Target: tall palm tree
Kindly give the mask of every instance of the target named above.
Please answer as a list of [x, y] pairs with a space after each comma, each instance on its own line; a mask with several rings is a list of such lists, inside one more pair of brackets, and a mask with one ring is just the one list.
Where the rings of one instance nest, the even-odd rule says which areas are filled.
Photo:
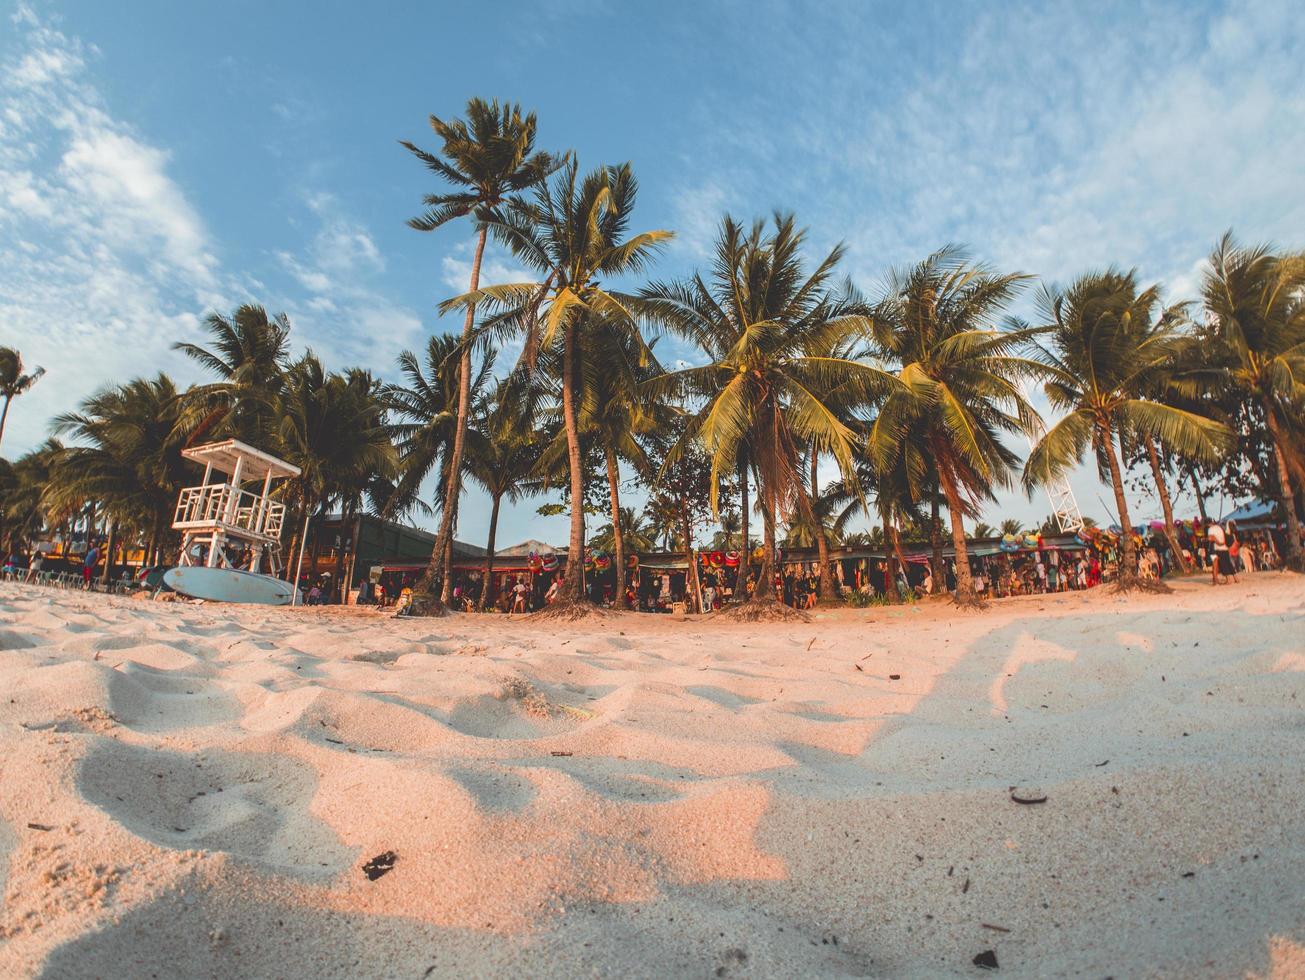
[[896, 384], [894, 377], [872, 364], [830, 352], [844, 339], [866, 330], [865, 308], [850, 288], [832, 289], [829, 282], [844, 250], [836, 246], [808, 275], [801, 255], [806, 233], [796, 227], [792, 215], [776, 213], [771, 233], [758, 220], [746, 231], [729, 216], [722, 221], [708, 282], [699, 274], [683, 282], [651, 285], [647, 291], [649, 317], [699, 347], [710, 363], [671, 372], [647, 384], [651, 395], [678, 395], [695, 408], [685, 437], [699, 439], [711, 458], [714, 510], [719, 483], [747, 459], [758, 483], [764, 529], [764, 556], [753, 601], [768, 607], [776, 602], [768, 583], [775, 564], [775, 515], [797, 509], [809, 514], [811, 503], [797, 459], [804, 445], [834, 458], [845, 480], [853, 480], [857, 434], [839, 414], [846, 404], [869, 401]]
[[[425, 196], [426, 212], [407, 223], [418, 231], [432, 231], [457, 218], [471, 216], [478, 232], [468, 290], [477, 291], [489, 224], [497, 210], [510, 203], [514, 196], [546, 179], [558, 164], [550, 154], [535, 151], [536, 117], [533, 113], [523, 115], [520, 105], [471, 98], [466, 105], [466, 120], [444, 120], [430, 115], [430, 126], [443, 144], [439, 154], [429, 153], [406, 141], [400, 142], [432, 172], [452, 187], [447, 191]], [[475, 302], [466, 305], [460, 350], [460, 383], [441, 519], [430, 567], [418, 591], [438, 597], [438, 603], [428, 602], [432, 612], [450, 600], [451, 580], [448, 564], [454, 516], [460, 493], [466, 428], [471, 402], [471, 355]]]
[[627, 332], [600, 327], [582, 332], [585, 349], [581, 364], [581, 389], [579, 420], [582, 437], [596, 443], [602, 452], [607, 481], [614, 564], [614, 597], [617, 607], [625, 607], [626, 549], [621, 521], [620, 464], [624, 460], [647, 478], [655, 472], [640, 441], [641, 437], [670, 425], [666, 408], [645, 397], [640, 385], [663, 372], [641, 341], [634, 341]]
[[1114, 492], [1121, 529], [1121, 555], [1118, 582], [1121, 589], [1162, 587], [1138, 578], [1134, 542], [1116, 440], [1134, 432], [1152, 436], [1186, 453], [1213, 456], [1226, 444], [1228, 432], [1220, 423], [1177, 407], [1143, 398], [1154, 373], [1182, 356], [1194, 341], [1181, 330], [1182, 317], [1171, 310], [1161, 309], [1158, 286], [1138, 290], [1135, 273], [1109, 270], [1081, 275], [1067, 290], [1045, 287], [1038, 302], [1047, 330], [1033, 345], [1037, 359], [1045, 365], [1044, 390], [1052, 406], [1066, 412], [1032, 449], [1024, 469], [1024, 483], [1029, 489], [1058, 476], [1081, 460], [1089, 445], [1095, 450], [1102, 473], [1107, 474]]
[[0, 398], [3, 398], [3, 409], [0, 409], [0, 441], [2, 441], [10, 404], [14, 398], [27, 392], [44, 374], [44, 368], [38, 367], [29, 373], [25, 371], [21, 355], [16, 349], [8, 347], [0, 347]]
[[[291, 481], [292, 495], [299, 508], [299, 521], [305, 521], [329, 503], [350, 499], [377, 474], [390, 478], [397, 471], [398, 459], [384, 415], [384, 405], [378, 388], [366, 372], [329, 373], [310, 351], [287, 369], [281, 404], [280, 440], [284, 459], [300, 468], [300, 475]], [[292, 555], [287, 564], [293, 569]]]
[[[1214, 395], [1215, 390], [1227, 387], [1217, 383], [1217, 372], [1210, 372], [1204, 362], [1207, 354], [1200, 343], [1189, 345], [1180, 359], [1157, 365], [1146, 380], [1138, 386], [1139, 393], [1149, 400], [1162, 402], [1212, 417], [1219, 415]], [[1128, 432], [1128, 442], [1134, 445], [1146, 459], [1161, 506], [1169, 552], [1177, 569], [1184, 575], [1191, 570], [1180, 544], [1171, 496], [1168, 487], [1166, 458], [1182, 458], [1179, 448], [1163, 444], [1148, 431]], [[1180, 304], [1168, 309], [1169, 315], [1186, 317], [1186, 304]]]
[[497, 527], [502, 501], [514, 503], [543, 489], [535, 473], [547, 436], [537, 428], [535, 422], [539, 392], [526, 372], [519, 370], [499, 382], [490, 400], [473, 414], [473, 422], [468, 431], [468, 451], [466, 462], [469, 475], [484, 488], [491, 498], [491, 511], [481, 592], [477, 599], [477, 608], [483, 610], [488, 600], [494, 564]]
[[601, 167], [582, 177], [573, 158], [566, 161], [551, 182], [538, 185], [531, 200], [512, 203], [487, 223], [491, 233], [540, 276], [538, 281], [484, 287], [446, 301], [440, 309], [483, 307], [491, 312], [484, 325], [485, 333], [525, 332], [525, 361], [531, 366], [539, 349], [561, 345], [561, 395], [570, 487], [571, 523], [567, 563], [561, 596], [551, 609], [564, 615], [568, 605], [584, 602], [582, 583], [584, 547], [584, 483], [579, 404], [583, 352], [582, 333], [598, 330], [625, 334], [635, 346], [644, 347], [636, 319], [640, 298], [609, 289], [602, 279], [638, 273], [672, 233], [659, 230], [627, 235], [638, 187], [630, 166]]
[[1240, 247], [1229, 232], [1224, 235], [1211, 255], [1202, 290], [1206, 316], [1205, 339], [1213, 343], [1214, 362], [1229, 383], [1245, 400], [1256, 402], [1263, 412], [1277, 473], [1278, 506], [1287, 525], [1285, 566], [1305, 573], [1305, 554], [1302, 550], [1295, 495], [1305, 491], [1305, 483], [1291, 474], [1301, 460], [1300, 438], [1292, 439], [1305, 408], [1305, 253], [1276, 254], [1270, 246]]
[[206, 317], [205, 328], [209, 336], [209, 347], [182, 341], [172, 346], [215, 375], [220, 380], [191, 388], [185, 393], [182, 423], [191, 433], [191, 443], [200, 442], [212, 433], [221, 432], [263, 449], [275, 451], [278, 426], [277, 398], [283, 389], [283, 378], [289, 355], [290, 322], [284, 312], [270, 317], [262, 306], [248, 303], [237, 308], [229, 318], [215, 312]]
[[876, 417], [870, 436], [871, 453], [880, 469], [891, 469], [894, 458], [916, 448], [935, 466], [951, 518], [956, 567], [956, 603], [980, 606], [970, 573], [963, 519], [975, 514], [980, 500], [993, 498], [995, 488], [1008, 486], [1019, 457], [1001, 441], [1001, 434], [1024, 431], [1036, 416], [1020, 392], [1018, 380], [1038, 367], [1015, 353], [1029, 334], [999, 327], [999, 318], [1029, 276], [997, 273], [970, 263], [964, 249], [948, 245], [913, 267], [893, 273], [873, 315], [875, 336], [885, 355], [901, 364], [901, 387], [887, 398]]

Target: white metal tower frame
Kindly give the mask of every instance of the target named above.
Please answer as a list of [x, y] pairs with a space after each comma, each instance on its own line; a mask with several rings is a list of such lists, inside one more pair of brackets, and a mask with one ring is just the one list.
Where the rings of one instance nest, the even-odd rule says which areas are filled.
[[[1067, 477], [1062, 475], [1048, 480], [1044, 484], [1044, 489], [1050, 504], [1053, 516], [1061, 532], [1067, 534], [1081, 532], [1085, 526], [1077, 500]], [[1025, 433], [1030, 451], [1045, 435], [1045, 428], [1040, 419], [1035, 417], [1031, 430]], [[1029, 394], [1024, 390], [1025, 401]]]

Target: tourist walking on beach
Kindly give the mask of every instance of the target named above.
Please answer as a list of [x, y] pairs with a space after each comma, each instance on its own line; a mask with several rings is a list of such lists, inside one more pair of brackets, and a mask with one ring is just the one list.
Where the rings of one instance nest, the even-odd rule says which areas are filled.
[[92, 586], [94, 571], [99, 560], [99, 550], [98, 545], [92, 544], [85, 556], [82, 569], [83, 575], [84, 589], [89, 590]]
[[1212, 519], [1206, 526], [1206, 534], [1212, 549], [1212, 584], [1219, 585], [1221, 576], [1234, 582], [1239, 581], [1233, 562], [1227, 535], [1222, 526]]

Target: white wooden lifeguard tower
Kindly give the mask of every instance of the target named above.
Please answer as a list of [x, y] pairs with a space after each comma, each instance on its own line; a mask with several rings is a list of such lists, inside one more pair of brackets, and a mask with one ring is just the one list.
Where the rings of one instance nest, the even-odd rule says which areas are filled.
[[[232, 567], [226, 556], [225, 546], [230, 539], [249, 545], [251, 556], [243, 570], [259, 573], [264, 552], [268, 556], [273, 575], [280, 571], [280, 539], [285, 516], [285, 505], [269, 497], [273, 480], [297, 477], [302, 472], [299, 468], [239, 441], [234, 439], [183, 449], [182, 456], [205, 466], [203, 484], [181, 490], [172, 528], [183, 532], [179, 566], [200, 565], [194, 553], [197, 545], [207, 546], [203, 564], [211, 568]], [[243, 483], [261, 481], [261, 491], [245, 490]], [[225, 479], [214, 481], [214, 474], [221, 474]]]

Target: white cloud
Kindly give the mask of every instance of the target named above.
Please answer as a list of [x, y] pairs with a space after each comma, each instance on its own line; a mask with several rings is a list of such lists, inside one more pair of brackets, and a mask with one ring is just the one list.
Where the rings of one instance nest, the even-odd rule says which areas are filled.
[[158, 370], [175, 370], [184, 378], [188, 367], [169, 349], [172, 341], [196, 337], [202, 304], [225, 292], [204, 224], [168, 171], [169, 155], [113, 116], [89, 76], [88, 64], [97, 51], [45, 25], [24, 5], [12, 19], [23, 50], [0, 67], [0, 101], [6, 106], [0, 137], [0, 318], [7, 342], [18, 344], [27, 362], [44, 366], [49, 373], [12, 410], [4, 448], [9, 455], [44, 438], [49, 417], [66, 409], [104, 383]]
[[398, 354], [421, 343], [425, 327], [416, 313], [389, 299], [377, 281], [387, 265], [368, 228], [348, 214], [335, 196], [324, 192], [311, 192], [304, 195], [304, 204], [319, 223], [302, 256], [285, 250], [275, 253], [279, 263], [311, 295], [301, 303], [289, 302], [286, 307], [294, 325], [296, 341], [311, 348], [330, 365], [356, 364], [380, 373], [391, 371]]

